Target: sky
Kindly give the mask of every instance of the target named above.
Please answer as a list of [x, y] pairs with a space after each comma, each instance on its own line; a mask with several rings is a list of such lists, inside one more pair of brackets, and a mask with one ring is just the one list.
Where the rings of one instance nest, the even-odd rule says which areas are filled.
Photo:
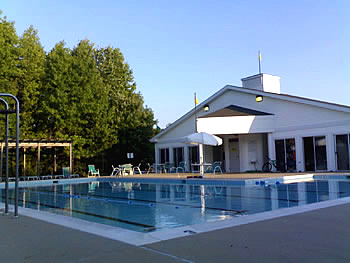
[[112, 46], [120, 49], [133, 72], [137, 86], [137, 91], [143, 95], [146, 106], [152, 109], [161, 129], [175, 121], [194, 107], [194, 92], [200, 103], [226, 85], [241, 86], [241, 79], [258, 73], [258, 50], [262, 53], [262, 72], [279, 76], [281, 80], [281, 93], [310, 98], [347, 105], [350, 105], [350, 0], [297, 0], [291, 1], [207, 0], [98, 0], [1, 0], [0, 8], [7, 19], [14, 22], [19, 36], [31, 25], [37, 30], [44, 49], [48, 52], [59, 42], [63, 40], [70, 49], [76, 46], [80, 40], [88, 39], [98, 47]]

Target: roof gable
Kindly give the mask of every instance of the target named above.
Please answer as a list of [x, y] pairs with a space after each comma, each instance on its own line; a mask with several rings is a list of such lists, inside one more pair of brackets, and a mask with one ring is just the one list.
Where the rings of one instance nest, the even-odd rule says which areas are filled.
[[[199, 104], [196, 108], [197, 113], [203, 109], [204, 105], [209, 104], [215, 100], [223, 94], [228, 91], [252, 94], [253, 95], [260, 95], [280, 100], [309, 105], [331, 110], [343, 112], [350, 113], [350, 107], [348, 106], [332, 103], [322, 101], [318, 100], [295, 96], [286, 94], [279, 94], [273, 93], [252, 89], [234, 86], [227, 85], [215, 93], [206, 100]], [[157, 142], [158, 139], [169, 131], [177, 127], [181, 123], [188, 118], [195, 114], [195, 108], [194, 108], [188, 112], [173, 123], [150, 140], [152, 142]], [[255, 110], [249, 109], [234, 105], [230, 105], [223, 109], [222, 109], [210, 114], [218, 113], [229, 114], [229, 110], [237, 111], [236, 112], [237, 115], [239, 111], [242, 114], [248, 114], [249, 112], [253, 115], [270, 114], [272, 113], [260, 112]], [[199, 117], [213, 117], [208, 115]], [[232, 109], [226, 109], [230, 107]], [[253, 114], [254, 111], [257, 114]]]
[[254, 115], [258, 116], [265, 115], [273, 115], [273, 114], [255, 110], [235, 105], [231, 105], [219, 110], [218, 110], [214, 112], [200, 117], [201, 118], [214, 117], [218, 117], [237, 116], [245, 116]]

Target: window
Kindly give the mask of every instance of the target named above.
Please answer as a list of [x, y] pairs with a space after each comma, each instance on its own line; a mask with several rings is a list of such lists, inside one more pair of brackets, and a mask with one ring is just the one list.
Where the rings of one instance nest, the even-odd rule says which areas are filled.
[[286, 171], [296, 170], [296, 160], [295, 143], [295, 139], [293, 138], [288, 138], [286, 139], [276, 140], [275, 143], [276, 160], [277, 166], [277, 170], [280, 171]]
[[350, 169], [349, 164], [349, 134], [344, 134], [340, 135], [336, 135], [336, 151], [337, 165], [337, 169], [340, 170], [348, 170]]
[[[199, 162], [199, 147], [197, 146], [189, 146], [189, 160], [190, 164], [198, 164]], [[196, 166], [193, 168], [194, 170], [198, 168], [198, 166]]]
[[164, 149], [159, 149], [159, 151], [160, 163], [163, 164], [169, 162], [169, 148], [162, 148]]
[[175, 167], [178, 167], [180, 162], [183, 162], [184, 160], [184, 148], [182, 147], [178, 147], [180, 148], [174, 148], [173, 151], [173, 155], [174, 161], [173, 159]]
[[325, 170], [327, 170], [327, 162], [326, 141], [326, 137], [324, 136], [316, 136], [314, 137], [305, 137], [303, 138], [304, 146], [305, 171]]

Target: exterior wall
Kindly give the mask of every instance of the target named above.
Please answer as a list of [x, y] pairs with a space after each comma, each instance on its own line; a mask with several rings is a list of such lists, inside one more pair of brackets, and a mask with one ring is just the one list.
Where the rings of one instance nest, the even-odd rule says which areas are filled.
[[[223, 137], [225, 156], [225, 167], [228, 168], [230, 160], [229, 157], [228, 141], [229, 135], [244, 133], [239, 135], [240, 167], [240, 171], [255, 170], [254, 163], [252, 163], [252, 151], [249, 151], [249, 144], [252, 150], [253, 141], [255, 141], [256, 147], [256, 169], [261, 169], [263, 163], [266, 158], [266, 149], [264, 150], [264, 140], [261, 131], [267, 134], [266, 138], [268, 149], [268, 158], [276, 160], [275, 146], [274, 141], [278, 139], [295, 138], [296, 148], [296, 167], [297, 171], [305, 171], [304, 160], [303, 137], [314, 136], [326, 136], [327, 158], [327, 167], [329, 171], [336, 171], [335, 144], [335, 134], [350, 134], [350, 112], [322, 107], [265, 96], [263, 102], [257, 103], [255, 99], [256, 94], [244, 93], [228, 89], [209, 103], [211, 113], [231, 105], [235, 105], [263, 112], [271, 113], [273, 120], [268, 122], [265, 130], [247, 130], [239, 132], [239, 128], [235, 130], [237, 117], [219, 117], [222, 121], [215, 124], [201, 126], [201, 120], [198, 120], [198, 127], [200, 131], [205, 131]], [[195, 132], [194, 122], [196, 118], [192, 115], [177, 124], [176, 127], [170, 129], [162, 135], [158, 137], [155, 149], [156, 163], [159, 163], [158, 149], [169, 147], [170, 160], [172, 161], [173, 147], [184, 147], [184, 153], [186, 161], [188, 163], [188, 145], [173, 142], [172, 140], [189, 134]], [[205, 147], [204, 152], [204, 161], [211, 162], [212, 152], [209, 148]], [[197, 118], [202, 117], [209, 113], [198, 108]], [[190, 164], [187, 163], [187, 170], [190, 170]], [[226, 127], [233, 127], [229, 132]], [[227, 132], [227, 136], [221, 135]]]
[[192, 116], [191, 116], [178, 125], [173, 129], [171, 129], [165, 134], [159, 138], [159, 142], [175, 139], [173, 138], [179, 138], [195, 132], [195, 119], [194, 115]]
[[256, 170], [261, 170], [262, 166], [264, 163], [264, 151], [263, 134], [251, 134], [247, 135], [239, 135], [239, 139], [240, 161], [240, 171], [242, 172]]
[[[350, 119], [350, 114], [345, 112], [337, 111], [310, 105], [282, 100], [268, 97], [264, 97], [263, 102], [257, 103], [255, 99], [255, 94], [251, 94], [232, 91], [233, 90], [228, 90], [209, 104], [211, 113], [230, 105], [235, 105], [260, 111], [274, 114], [274, 127], [276, 131], [283, 129], [286, 130], [303, 128], [304, 126], [323, 125], [328, 127], [332, 122], [339, 121], [345, 121]], [[202, 111], [198, 113], [198, 117], [208, 114], [207, 112]]]
[[256, 133], [273, 132], [275, 124], [274, 117], [273, 115], [268, 115], [266, 116], [244, 116], [224, 117], [220, 117], [202, 118], [198, 119], [198, 132], [206, 132], [212, 134], [239, 134]]
[[211, 146], [206, 146], [205, 144], [204, 149], [204, 163], [212, 163], [213, 161], [213, 147]]
[[[350, 123], [349, 125], [333, 126], [321, 128], [312, 128], [300, 130], [288, 131], [280, 132], [276, 132], [272, 134], [272, 140], [284, 139], [289, 138], [295, 138], [296, 148], [296, 165], [297, 171], [305, 171], [304, 162], [304, 152], [303, 137], [320, 136], [326, 136], [327, 160], [327, 171], [337, 171], [336, 162], [335, 135], [342, 134], [350, 134]], [[270, 150], [273, 152], [276, 152], [274, 147]]]

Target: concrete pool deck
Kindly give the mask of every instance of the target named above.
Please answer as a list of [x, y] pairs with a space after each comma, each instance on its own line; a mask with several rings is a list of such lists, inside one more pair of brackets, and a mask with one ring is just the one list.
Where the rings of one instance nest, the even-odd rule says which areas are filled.
[[346, 204], [312, 211], [214, 231], [183, 237], [142, 246], [135, 246], [120, 242], [24, 216], [15, 219], [10, 216], [0, 216], [1, 233], [0, 238], [0, 262], [51, 262], [154, 262], [308, 262], [350, 262], [350, 204]]
[[[20, 214], [20, 218], [13, 218], [9, 216], [0, 216], [1, 233], [0, 238], [0, 262], [141, 262], [281, 262], [350, 262], [350, 204], [339, 205], [315, 210], [222, 229], [198, 234], [188, 234], [187, 236], [145, 245], [135, 246], [84, 232], [24, 216]], [[249, 179], [243, 176], [231, 179]], [[267, 178], [267, 175], [260, 177], [260, 173], [258, 178]]]

